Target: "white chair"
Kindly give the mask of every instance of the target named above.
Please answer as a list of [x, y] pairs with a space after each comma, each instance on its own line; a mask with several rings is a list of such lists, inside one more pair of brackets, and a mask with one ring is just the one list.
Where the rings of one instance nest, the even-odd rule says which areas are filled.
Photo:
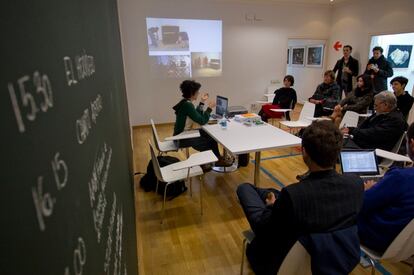
[[[407, 259], [414, 255], [414, 218], [399, 234], [390, 245], [382, 255], [361, 245], [360, 247], [363, 252], [368, 256], [371, 267], [372, 267], [371, 274], [375, 274], [375, 265], [374, 261], [383, 260], [387, 260], [393, 262], [399, 262]], [[414, 264], [413, 266], [413, 275], [414, 273]]]
[[297, 121], [281, 121], [280, 124], [285, 126], [289, 128], [290, 131], [295, 128], [304, 128], [308, 126], [312, 123], [312, 118], [314, 117], [315, 109], [315, 104], [306, 101], [300, 113], [299, 118]]
[[158, 160], [153, 147], [150, 141], [149, 142], [152, 163], [157, 180], [156, 189], [156, 194], [158, 191], [159, 180], [160, 181], [166, 182], [163, 199], [161, 219], [161, 223], [163, 222], [165, 207], [166, 197], [166, 193], [168, 186], [174, 182], [187, 179], [190, 185], [190, 195], [192, 195], [192, 183], [191, 178], [196, 176], [200, 176], [200, 204], [201, 214], [203, 213], [202, 204], [202, 185], [204, 181], [204, 173], [200, 165], [202, 165], [216, 162], [218, 160], [211, 150], [197, 153], [193, 154], [187, 159], [183, 161], [175, 163], [162, 167], [160, 167]]
[[[394, 162], [394, 160], [393, 159], [389, 159], [385, 158], [377, 165], [381, 168], [382, 172], [381, 171], [382, 175], [384, 171], [384, 174], [386, 170], [391, 167], [391, 166]], [[399, 154], [398, 153], [405, 138], [407, 132], [404, 132], [399, 139], [392, 149], [391, 152], [397, 154]]]
[[346, 127], [357, 127], [358, 125], [359, 118], [359, 114], [353, 111], [346, 111], [342, 120], [339, 126], [339, 129]]
[[153, 119], [150, 119], [151, 124], [154, 143], [159, 153], [159, 155], [163, 155], [161, 154], [174, 151], [178, 151], [178, 146], [174, 141], [170, 140], [164, 141], [160, 141], [155, 125]]
[[[281, 265], [277, 274], [282, 275], [288, 274], [291, 275], [306, 275], [311, 274], [311, 260], [310, 256], [306, 250], [300, 242], [296, 240], [296, 242], [290, 250], [283, 261]], [[247, 230], [242, 233], [244, 237], [243, 244], [241, 265], [240, 274], [243, 275], [244, 266], [244, 262], [246, 251], [247, 244], [249, 244], [253, 239], [255, 235], [252, 230]]]

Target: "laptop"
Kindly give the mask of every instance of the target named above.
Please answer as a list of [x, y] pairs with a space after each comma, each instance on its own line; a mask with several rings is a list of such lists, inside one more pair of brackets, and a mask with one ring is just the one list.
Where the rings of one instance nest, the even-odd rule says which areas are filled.
[[224, 114], [228, 113], [228, 98], [220, 96], [217, 96], [216, 99], [216, 108], [215, 113], [210, 115], [210, 118], [214, 120], [221, 119], [224, 115]]
[[370, 149], [366, 150], [362, 149], [361, 150], [342, 150], [340, 153], [341, 168], [343, 174], [351, 174], [356, 175], [360, 177], [364, 180], [371, 180], [377, 181], [383, 177], [380, 174], [379, 169], [377, 161], [377, 157], [374, 149]]

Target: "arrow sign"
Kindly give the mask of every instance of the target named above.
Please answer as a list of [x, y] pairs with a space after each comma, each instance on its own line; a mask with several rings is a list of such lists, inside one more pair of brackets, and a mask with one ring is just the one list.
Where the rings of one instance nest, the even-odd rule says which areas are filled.
[[336, 51], [339, 51], [340, 48], [342, 48], [342, 43], [341, 45], [340, 41], [336, 41], [333, 47]]

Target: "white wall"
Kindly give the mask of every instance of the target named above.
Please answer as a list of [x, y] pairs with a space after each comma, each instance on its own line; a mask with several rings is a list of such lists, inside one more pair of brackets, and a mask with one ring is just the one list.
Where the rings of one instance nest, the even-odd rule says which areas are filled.
[[389, 34], [407, 32], [414, 32], [414, 0], [366, 0], [362, 1], [358, 0], [352, 0], [333, 5], [332, 16], [332, 25], [328, 53], [328, 58], [329, 68], [333, 68], [337, 59], [342, 58], [342, 51], [337, 52], [333, 49], [333, 45], [336, 41], [340, 41], [343, 45], [348, 44], [353, 45], [353, 56], [360, 60], [360, 72], [364, 71], [369, 58], [371, 38], [371, 36], [381, 34]]
[[[329, 5], [313, 5], [284, 3], [272, 4], [261, 3], [253, 4], [238, 2], [219, 3], [214, 1], [176, 0], [172, 1], [160, 0], [118, 0], [127, 90], [131, 121], [132, 125], [148, 124], [150, 118], [154, 118], [156, 123], [173, 122], [175, 118], [172, 107], [181, 97], [178, 87], [182, 79], [153, 79], [150, 74], [147, 53], [146, 17], [188, 18], [189, 19], [223, 19], [223, 76], [215, 78], [205, 78], [195, 79], [202, 83], [202, 89], [209, 92], [213, 97], [218, 94], [229, 97], [231, 105], [241, 105], [248, 106], [256, 100], [262, 98], [271, 80], [282, 80], [286, 72], [286, 51], [288, 38], [299, 38], [328, 39], [330, 28], [331, 11]], [[253, 24], [245, 20], [245, 13], [254, 14], [263, 21], [257, 22]]]
[[[293, 75], [295, 79], [295, 83], [294, 88], [296, 90], [298, 98], [298, 102], [305, 102], [312, 96], [315, 91], [317, 86], [323, 81], [323, 75], [325, 70], [326, 58], [326, 54], [325, 51], [323, 56], [324, 60], [322, 67], [313, 67], [301, 66], [289, 65], [287, 68], [287, 74]], [[305, 64], [306, 62], [306, 46], [319, 45], [326, 45], [326, 40], [297, 39], [289, 39], [288, 44], [289, 47], [305, 47]]]

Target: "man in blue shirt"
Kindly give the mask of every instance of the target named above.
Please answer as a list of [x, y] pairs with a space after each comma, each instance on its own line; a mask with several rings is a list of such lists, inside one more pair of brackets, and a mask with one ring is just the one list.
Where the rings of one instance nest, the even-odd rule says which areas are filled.
[[[358, 218], [358, 229], [361, 244], [375, 251], [383, 253], [395, 238], [414, 217], [414, 167], [409, 168], [394, 168], [387, 172], [382, 180], [376, 183], [372, 181], [365, 182], [365, 189], [363, 207]], [[409, 128], [407, 132], [407, 151], [410, 158], [414, 161], [414, 122]]]

